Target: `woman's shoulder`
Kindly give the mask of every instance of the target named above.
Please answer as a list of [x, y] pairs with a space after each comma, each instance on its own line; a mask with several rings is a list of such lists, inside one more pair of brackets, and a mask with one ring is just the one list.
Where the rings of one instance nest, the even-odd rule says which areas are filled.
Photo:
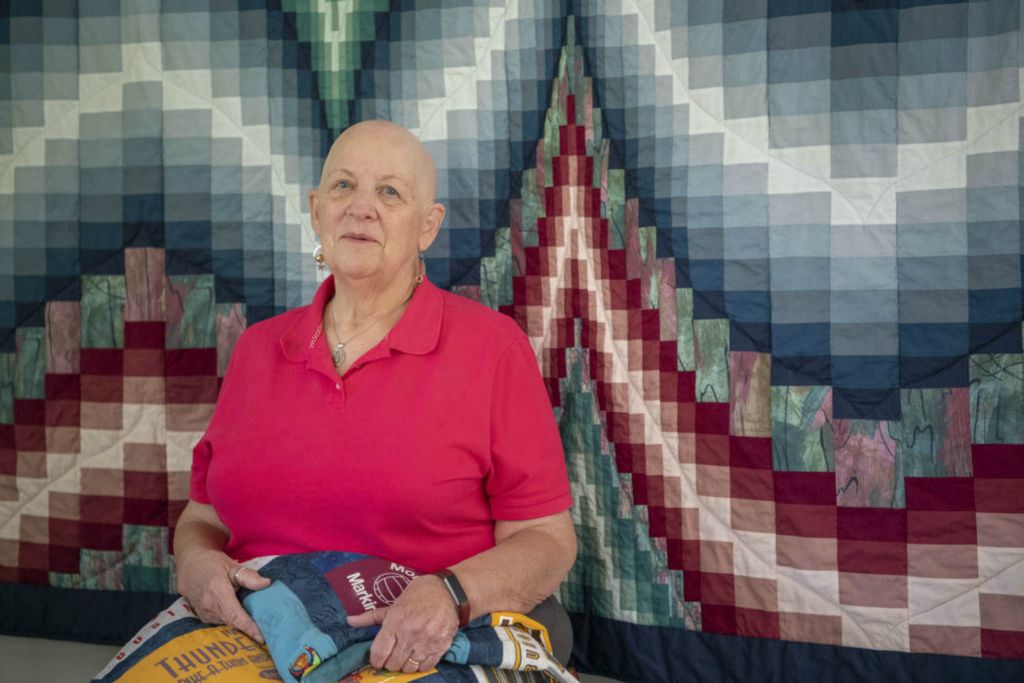
[[458, 294], [442, 290], [442, 295], [444, 306], [444, 324], [457, 328], [461, 331], [472, 331], [474, 337], [486, 337], [494, 341], [511, 341], [525, 338], [524, 332], [512, 318], [483, 304]]
[[250, 323], [242, 332], [236, 346], [247, 346], [266, 347], [268, 343], [275, 344], [280, 341], [284, 335], [301, 321], [308, 310], [311, 304], [307, 304], [284, 312], [265, 319]]

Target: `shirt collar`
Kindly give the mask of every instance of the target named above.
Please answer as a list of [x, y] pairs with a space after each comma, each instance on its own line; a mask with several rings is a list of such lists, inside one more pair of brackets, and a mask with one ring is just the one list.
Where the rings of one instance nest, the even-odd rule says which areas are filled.
[[[425, 278], [417, 288], [405, 312], [386, 337], [386, 342], [391, 349], [417, 355], [422, 355], [433, 351], [439, 342], [443, 310], [443, 298], [440, 290]], [[300, 361], [309, 359], [313, 350], [323, 342], [323, 309], [334, 294], [334, 276], [329, 276], [319, 287], [310, 305], [305, 308], [281, 336], [280, 343], [285, 356], [292, 361]]]

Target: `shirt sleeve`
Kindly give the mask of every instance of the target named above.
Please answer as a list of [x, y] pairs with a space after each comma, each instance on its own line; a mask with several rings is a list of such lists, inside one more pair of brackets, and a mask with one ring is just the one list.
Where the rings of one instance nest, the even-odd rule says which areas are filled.
[[563, 450], [554, 415], [534, 354], [526, 338], [522, 336], [511, 344], [502, 355], [495, 373], [492, 398], [491, 423], [491, 470], [485, 483], [492, 518], [496, 520], [522, 520], [538, 518], [566, 510], [572, 503]]
[[215, 410], [204, 434], [193, 449], [192, 465], [190, 479], [190, 499], [203, 504], [212, 504], [207, 488], [207, 477], [214, 453], [214, 447], [219, 420], [218, 416], [224, 412], [224, 404], [230, 400], [230, 395], [235, 383], [233, 377], [236, 373], [235, 367], [240, 363], [241, 349], [245, 334], [244, 331], [237, 341], [228, 364], [224, 379], [219, 390]]

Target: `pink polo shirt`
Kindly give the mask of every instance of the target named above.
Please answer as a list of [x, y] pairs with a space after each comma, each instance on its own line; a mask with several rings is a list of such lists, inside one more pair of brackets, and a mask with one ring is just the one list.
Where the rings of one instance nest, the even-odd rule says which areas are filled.
[[333, 293], [333, 279], [325, 281], [310, 304], [249, 327], [237, 342], [208, 430], [194, 449], [190, 498], [211, 505], [232, 534], [226, 552], [238, 560], [264, 555], [340, 549], [378, 555], [430, 573], [494, 546], [493, 521], [532, 519], [569, 509], [571, 501], [562, 448], [552, 410], [528, 339], [510, 318], [423, 281], [395, 328], [339, 378], [334, 370], [322, 330], [321, 311]]

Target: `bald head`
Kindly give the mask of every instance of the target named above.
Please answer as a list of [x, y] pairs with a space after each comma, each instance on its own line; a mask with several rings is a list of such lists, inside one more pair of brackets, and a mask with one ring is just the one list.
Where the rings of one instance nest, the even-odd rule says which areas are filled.
[[[351, 125], [335, 140], [324, 163], [324, 172], [330, 167], [333, 161], [341, 157], [347, 147], [366, 145], [378, 151], [385, 156], [393, 156], [400, 161], [402, 174], [412, 185], [415, 195], [415, 201], [429, 205], [435, 201], [437, 181], [436, 169], [432, 157], [424, 144], [406, 128], [386, 120], [368, 120]], [[325, 180], [326, 173], [322, 173], [321, 186]]]

